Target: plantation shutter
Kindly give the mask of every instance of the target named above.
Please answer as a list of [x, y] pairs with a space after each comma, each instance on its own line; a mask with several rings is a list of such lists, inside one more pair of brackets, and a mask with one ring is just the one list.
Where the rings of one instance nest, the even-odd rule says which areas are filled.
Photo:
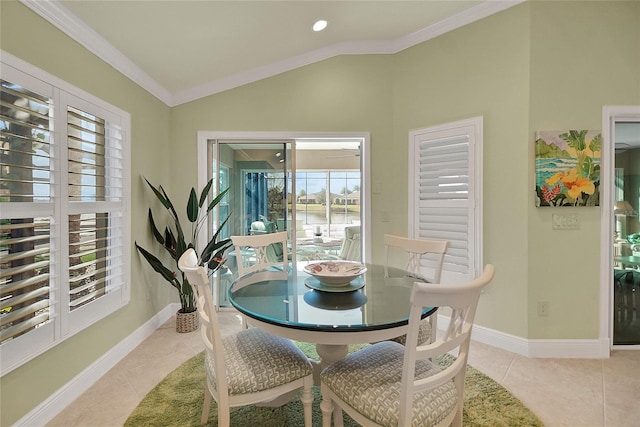
[[48, 85], [36, 84], [39, 94], [7, 80], [0, 80], [0, 140], [2, 148], [0, 156], [0, 201], [3, 213], [0, 223], [0, 343], [12, 340], [37, 328], [41, 328], [52, 319], [50, 273], [53, 203], [51, 183], [52, 172], [51, 117], [52, 106], [51, 89]]
[[[124, 243], [125, 222], [124, 213], [125, 177], [123, 131], [117, 120], [112, 120], [110, 113], [70, 95], [62, 97], [66, 105], [66, 128], [67, 144], [66, 148], [67, 180], [67, 219], [68, 251], [67, 255], [69, 288], [66, 296], [69, 311], [73, 312], [120, 289], [124, 284]], [[84, 316], [91, 316], [91, 308], [86, 308]], [[68, 327], [73, 330], [73, 321]]]
[[[410, 236], [417, 239], [432, 239], [447, 240], [451, 243], [444, 259], [443, 272], [443, 281], [456, 282], [466, 280], [476, 275], [479, 235], [477, 204], [478, 200], [478, 171], [475, 165], [476, 128], [472, 125], [453, 124], [450, 128], [442, 127], [411, 133], [413, 166], [412, 171], [412, 204], [410, 208], [412, 218]], [[428, 268], [433, 262], [427, 257], [422, 260], [422, 265]]]

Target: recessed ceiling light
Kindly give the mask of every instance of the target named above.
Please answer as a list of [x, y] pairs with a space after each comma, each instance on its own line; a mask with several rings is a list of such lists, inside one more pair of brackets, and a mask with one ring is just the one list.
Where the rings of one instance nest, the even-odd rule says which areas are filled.
[[313, 24], [313, 31], [317, 32], [321, 31], [326, 28], [327, 24], [327, 21], [325, 20], [319, 20]]

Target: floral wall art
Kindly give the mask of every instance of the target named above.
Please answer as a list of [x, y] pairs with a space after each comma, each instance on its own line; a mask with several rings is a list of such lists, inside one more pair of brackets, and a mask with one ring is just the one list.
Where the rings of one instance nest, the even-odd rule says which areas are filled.
[[569, 130], [567, 131], [539, 131], [536, 136], [535, 149], [536, 171], [536, 206], [599, 206], [600, 165], [602, 137], [600, 131], [590, 130]]

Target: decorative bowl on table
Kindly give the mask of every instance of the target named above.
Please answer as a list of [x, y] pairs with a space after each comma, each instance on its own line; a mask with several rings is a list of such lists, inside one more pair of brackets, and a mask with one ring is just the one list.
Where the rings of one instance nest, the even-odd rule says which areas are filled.
[[323, 261], [307, 264], [309, 265], [304, 266], [304, 271], [317, 279], [323, 284], [327, 286], [344, 286], [348, 284], [366, 271], [367, 269], [363, 264], [351, 261]]

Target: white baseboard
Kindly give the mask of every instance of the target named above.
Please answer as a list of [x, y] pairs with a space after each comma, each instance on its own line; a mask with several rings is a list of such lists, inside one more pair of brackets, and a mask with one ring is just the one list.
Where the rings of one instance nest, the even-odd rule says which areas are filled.
[[[610, 357], [610, 346], [608, 340], [604, 339], [528, 339], [508, 334], [478, 325], [474, 325], [472, 333], [472, 339], [482, 343], [530, 358], [592, 358], [601, 359]], [[439, 315], [438, 325], [446, 325], [449, 319], [445, 316]]]
[[129, 353], [147, 338], [159, 327], [167, 321], [179, 308], [179, 304], [175, 303], [167, 306], [107, 352], [92, 364], [51, 395], [44, 401], [15, 423], [14, 426], [43, 426], [49, 422], [73, 401], [85, 392], [97, 381]]
[[533, 339], [529, 341], [529, 357], [534, 358], [577, 358], [604, 359], [610, 357], [610, 348], [608, 340], [590, 339], [575, 339], [563, 340], [553, 339], [545, 340]]

